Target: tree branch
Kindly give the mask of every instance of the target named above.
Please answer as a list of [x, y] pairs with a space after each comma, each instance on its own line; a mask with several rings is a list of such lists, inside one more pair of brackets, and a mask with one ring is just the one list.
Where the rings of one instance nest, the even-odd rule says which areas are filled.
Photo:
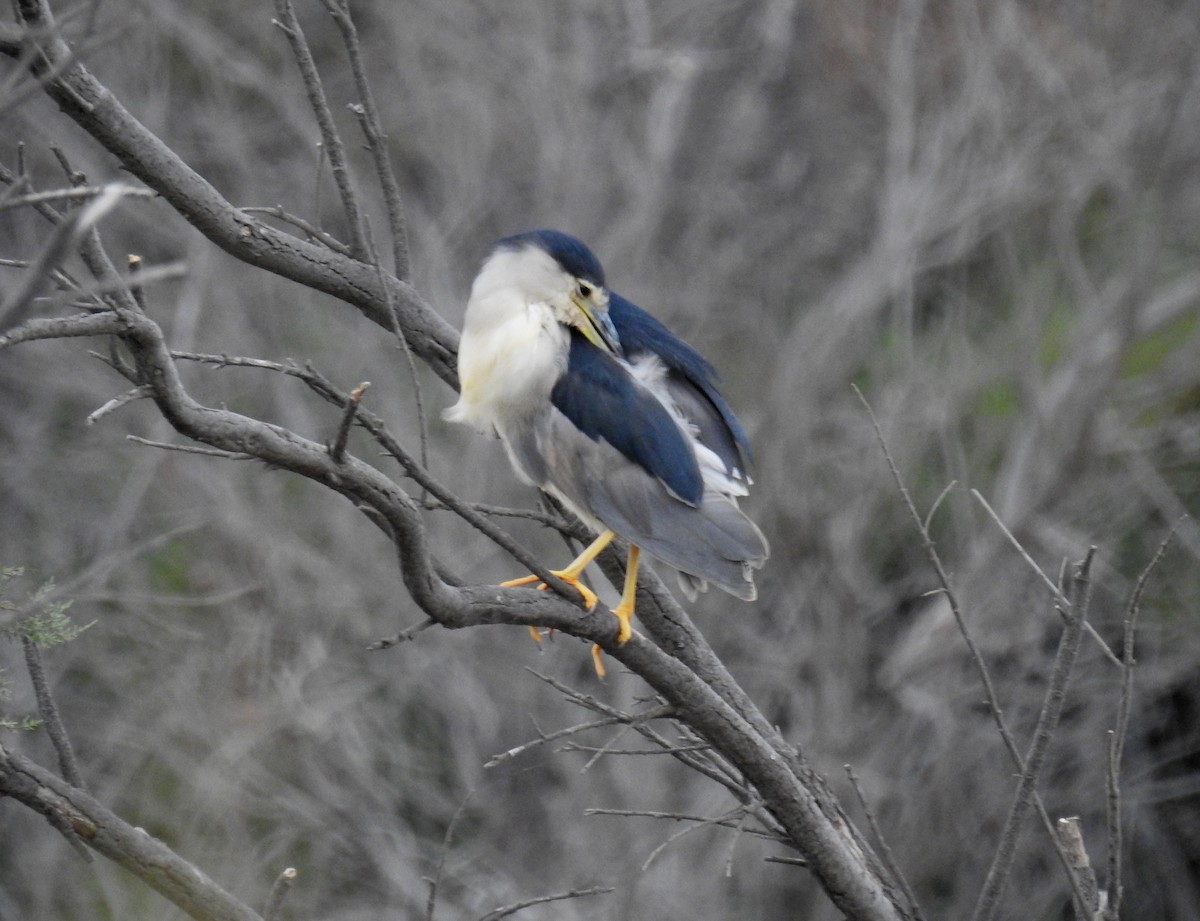
[[0, 746], [0, 793], [11, 797], [46, 817], [60, 831], [66, 830], [89, 847], [133, 873], [197, 921], [263, 921], [258, 914], [229, 894], [197, 868], [141, 829], [131, 826], [85, 793], [23, 757]]
[[[121, 161], [125, 168], [159, 194], [213, 243], [240, 260], [344, 300], [384, 329], [392, 329], [388, 300], [375, 267], [275, 229], [233, 206], [206, 180], [188, 166], [169, 147], [128, 112], [105, 86], [74, 58], [65, 41], [57, 33], [48, 4], [41, 0], [21, 0], [17, 7], [27, 28], [23, 41], [36, 41], [40, 53], [32, 61], [33, 76], [45, 79], [46, 91], [66, 115]], [[454, 358], [459, 334], [429, 306], [412, 285], [391, 276], [383, 276], [411, 346], [442, 380], [457, 389], [457, 374]]]

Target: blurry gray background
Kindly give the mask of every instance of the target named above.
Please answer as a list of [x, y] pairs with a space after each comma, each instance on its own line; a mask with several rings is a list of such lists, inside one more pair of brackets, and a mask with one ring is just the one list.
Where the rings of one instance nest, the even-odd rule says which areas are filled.
[[[417, 287], [457, 326], [477, 261], [494, 238], [551, 225], [583, 237], [604, 261], [612, 287], [654, 312], [715, 362], [755, 445], [756, 489], [746, 505], [773, 543], [755, 606], [710, 594], [693, 607], [702, 630], [765, 711], [844, 794], [843, 763], [855, 765], [891, 846], [932, 917], [961, 917], [973, 905], [1006, 810], [1014, 772], [982, 704], [982, 692], [888, 472], [853, 383], [869, 398], [922, 512], [954, 480], [933, 528], [1020, 739], [1031, 730], [1059, 627], [1045, 593], [968, 492], [979, 489], [1047, 572], [1099, 545], [1093, 623], [1119, 653], [1125, 605], [1138, 575], [1178, 517], [1200, 507], [1200, 94], [1197, 2], [928, 2], [750, 0], [742, 1], [353, 3], [406, 201]], [[778, 850], [725, 829], [700, 828], [656, 851], [681, 825], [583, 814], [591, 806], [714, 814], [730, 806], [720, 789], [667, 760], [539, 750], [489, 770], [489, 756], [586, 717], [525, 670], [531, 666], [621, 705], [648, 690], [618, 669], [601, 685], [583, 645], [565, 636], [535, 648], [524, 629], [430, 630], [394, 651], [365, 652], [368, 643], [420, 621], [378, 532], [343, 500], [289, 474], [137, 446], [125, 434], [174, 440], [151, 406], [133, 404], [89, 427], [84, 418], [125, 386], [77, 341], [27, 345], [0, 355], [0, 562], [72, 586], [75, 619], [96, 625], [48, 661], [92, 793], [256, 905], [283, 866], [299, 869], [290, 918], [420, 918], [448, 823], [472, 790], [445, 859], [438, 917], [469, 919], [523, 898], [603, 884], [615, 893], [526, 910], [527, 919], [833, 918], [836, 913], [802, 870], [762, 860]], [[339, 209], [298, 77], [268, 2], [103, 2], [83, 59], [127, 107], [238, 205], [281, 205], [340, 234]], [[189, 263], [188, 279], [152, 292], [151, 310], [176, 348], [309, 362], [345, 388], [370, 379], [367, 403], [418, 447], [413, 381], [393, 340], [340, 303], [233, 261], [158, 202], [129, 202], [103, 225], [110, 252]], [[1197, 677], [1200, 530], [1188, 519], [1144, 596], [1135, 705], [1125, 776], [1128, 918], [1189, 918], [1200, 903], [1200, 694]], [[159, 897], [103, 861], [86, 867], [37, 816], [0, 803], [0, 920], [176, 916]], [[1114, 724], [1119, 676], [1087, 639], [1042, 791], [1052, 815], [1080, 814], [1093, 858], [1103, 857], [1105, 731]], [[422, 368], [432, 469], [469, 500], [530, 506], [496, 444], [439, 421], [454, 394]], [[195, 395], [326, 440], [338, 416], [293, 381], [259, 371], [184, 369]], [[122, 177], [113, 160], [36, 95], [0, 124], [0, 156], [11, 166], [18, 140], [42, 188], [64, 184], [48, 148], [58, 143], [94, 182]], [[352, 85], [336, 32], [317, 2], [298, 7], [368, 198], [372, 172], [347, 103]], [[1044, 833], [1031, 828], [1009, 894], [1009, 918], [1056, 919], [1070, 906]], [[451, 515], [429, 515], [435, 542], [463, 577], [485, 582], [518, 575], [515, 564]], [[0, 256], [31, 257], [47, 230], [34, 214], [0, 214]], [[14, 688], [7, 715], [33, 708], [18, 648], [4, 643], [0, 657]], [[568, 558], [560, 540], [520, 520], [506, 526], [552, 564]], [[53, 758], [43, 737], [6, 737], [45, 764]], [[351, 447], [390, 472], [396, 469], [357, 434]], [[378, 241], [387, 223], [375, 197], [369, 217]]]

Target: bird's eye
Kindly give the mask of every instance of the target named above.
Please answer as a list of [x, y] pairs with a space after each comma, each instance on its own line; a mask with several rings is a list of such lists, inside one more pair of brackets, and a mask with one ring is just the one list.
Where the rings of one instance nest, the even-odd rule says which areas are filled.
[[590, 284], [582, 281], [577, 281], [577, 291], [581, 298], [587, 299], [590, 298], [593, 293], [594, 289]]

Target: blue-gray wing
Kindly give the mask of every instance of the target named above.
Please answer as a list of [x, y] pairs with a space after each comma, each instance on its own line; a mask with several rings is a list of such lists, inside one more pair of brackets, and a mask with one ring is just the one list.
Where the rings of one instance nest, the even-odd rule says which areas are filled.
[[692, 442], [660, 400], [635, 380], [621, 363], [589, 342], [579, 333], [572, 331], [567, 368], [551, 392], [551, 403], [581, 432], [594, 441], [602, 441], [613, 447], [631, 462], [662, 482], [670, 492], [684, 502], [695, 506], [702, 498], [704, 485]]
[[634, 361], [642, 352], [656, 355], [667, 369], [667, 387], [680, 412], [697, 428], [700, 441], [720, 457], [729, 473], [745, 481], [751, 458], [748, 439], [744, 428], [718, 389], [719, 378], [712, 366], [703, 356], [673, 334], [659, 321], [647, 312], [615, 292], [610, 292], [609, 314], [627, 358]]

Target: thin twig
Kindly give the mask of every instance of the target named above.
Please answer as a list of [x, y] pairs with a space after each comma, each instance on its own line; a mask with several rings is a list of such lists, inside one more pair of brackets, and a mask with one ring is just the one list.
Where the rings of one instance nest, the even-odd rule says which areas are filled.
[[[972, 489], [971, 493], [982, 505], [1010, 543], [1026, 563], [1042, 580], [1051, 590], [1061, 611], [1069, 606], [1060, 588], [1042, 570], [1008, 528], [988, 502], [978, 490]], [[1109, 646], [1090, 623], [1085, 623], [1085, 630], [1099, 646], [1102, 652], [1109, 661], [1119, 667], [1121, 663]]]
[[438, 890], [451, 844], [453, 834], [468, 805], [474, 794], [474, 790], [470, 790], [465, 796], [447, 826], [444, 835], [438, 861], [433, 877], [429, 880], [430, 888], [427, 899], [425, 921], [433, 921], [437, 898]]
[[[1068, 600], [1062, 590], [1055, 593], [1064, 600], [1063, 610], [1067, 617], [1051, 672], [1050, 679], [1031, 743], [998, 847], [973, 914], [973, 921], [992, 921], [999, 904], [999, 900], [1009, 876], [1024, 815], [1030, 803], [1059, 720], [1086, 621], [1091, 594], [1090, 570], [1097, 548], [1091, 547], [1072, 580], [1072, 598]], [[1086, 896], [1080, 896], [1080, 901], [1086, 905]], [[1071, 878], [1078, 881], [1073, 872]]]
[[138, 283], [130, 282], [130, 292], [140, 310], [145, 314], [147, 307], [144, 288], [145, 282], [145, 268], [143, 259], [140, 255], [131, 254], [127, 255], [127, 266], [131, 279], [136, 279]]
[[130, 263], [131, 275], [119, 276], [104, 281], [75, 286], [59, 295], [38, 298], [38, 304], [45, 310], [73, 306], [82, 298], [99, 299], [109, 295], [128, 292], [138, 306], [142, 307], [141, 294], [142, 290], [154, 284], [186, 277], [189, 265], [181, 260], [160, 265], [143, 267], [140, 262]]
[[479, 921], [495, 921], [511, 915], [528, 907], [545, 903], [609, 893], [615, 890], [611, 887], [593, 887], [588, 889], [576, 890], [570, 890], [566, 892], [524, 900], [510, 905], [495, 909], [482, 917]]
[[151, 397], [153, 393], [152, 388], [146, 385], [142, 385], [109, 400], [87, 416], [85, 421], [88, 426], [93, 425], [106, 415], [131, 402]]
[[[937, 577], [981, 682], [989, 711], [1005, 746], [1018, 772], [1024, 774], [1025, 761], [1007, 724], [986, 661], [967, 624], [960, 602], [930, 534], [928, 526], [929, 516], [922, 518], [902, 478], [872, 407], [858, 388], [852, 384], [870, 419], [886, 462], [903, 500], [921, 536], [923, 546]], [[1068, 883], [1077, 888], [1078, 882], [1071, 871], [1068, 858], [1055, 831], [1055, 826], [1038, 792], [1034, 789], [1033, 794], [1035, 807], [1047, 836], [1055, 848]]]
[[57, 756], [62, 776], [71, 786], [86, 790], [68, 734], [62, 721], [47, 680], [39, 646], [31, 637], [22, 634], [21, 638], [27, 667], [32, 683], [40, 714]]
[[764, 858], [764, 862], [781, 864], [791, 866], [806, 867], [809, 865], [807, 860], [803, 858], [782, 856], [768, 856]]
[[[391, 286], [386, 283], [384, 271], [375, 246], [369, 223], [366, 228], [371, 260], [376, 269], [380, 285], [386, 296], [388, 312], [392, 323], [392, 331], [405, 355], [416, 407], [420, 440], [420, 459], [422, 467], [428, 468], [428, 429], [422, 389], [413, 351], [403, 328]], [[426, 500], [426, 496], [423, 492], [420, 500], [423, 505]]]
[[427, 619], [392, 637], [379, 640], [367, 647], [368, 652], [387, 649], [405, 642], [411, 641], [425, 630], [436, 625], [436, 620]]
[[22, 320], [33, 303], [43, 283], [64, 258], [82, 242], [89, 230], [118, 204], [132, 188], [117, 183], [112, 183], [99, 190], [91, 190], [85, 206], [76, 210], [56, 227], [21, 281], [0, 304], [0, 323], [15, 324]]
[[[613, 751], [613, 747], [631, 730], [632, 726], [628, 724], [623, 726], [616, 732], [603, 745], [590, 747], [588, 750], [592, 751], [592, 755], [578, 771], [581, 775], [589, 771], [606, 755]], [[585, 750], [580, 746], [578, 750]]]
[[701, 828], [716, 826], [724, 826], [734, 823], [734, 817], [743, 817], [746, 809], [741, 805], [721, 816], [703, 819], [670, 835], [654, 849], [640, 867], [642, 872], [648, 870], [653, 863], [668, 847], [684, 837]]
[[638, 714], [621, 714], [566, 728], [550, 733], [542, 733], [539, 729], [539, 738], [515, 747], [494, 756], [484, 764], [484, 768], [492, 768], [535, 748], [570, 736], [596, 729], [617, 725], [627, 726], [636, 723], [643, 723], [658, 719], [668, 719], [673, 717], [675, 713], [674, 708], [664, 705], [653, 710]]
[[243, 213], [252, 214], [266, 214], [274, 217], [282, 222], [293, 226], [303, 231], [311, 240], [321, 243], [334, 252], [344, 255], [350, 255], [350, 248], [325, 231], [318, 228], [302, 218], [287, 212], [280, 205], [270, 207], [262, 206], [245, 206], [240, 209]]
[[367, 256], [367, 247], [363, 231], [361, 211], [346, 160], [344, 146], [336, 127], [312, 53], [296, 16], [290, 0], [276, 0], [277, 25], [287, 38], [298, 66], [322, 139], [323, 150], [328, 157], [347, 221], [351, 243], [351, 252], [354, 258], [364, 260]]
[[[717, 817], [659, 811], [637, 810], [593, 807], [584, 810], [584, 816], [604, 816], [646, 818], [675, 821], [683, 821], [708, 824], [737, 829], [740, 820]], [[753, 827], [743, 829], [746, 833], [766, 840], [785, 841], [786, 836], [767, 830]]]
[[[47, 202], [66, 201], [84, 201], [96, 198], [105, 193], [106, 187], [75, 187], [77, 188], [50, 190], [30, 193], [0, 199], [0, 212]], [[125, 197], [149, 199], [157, 198], [157, 193], [150, 190], [131, 187], [126, 187], [124, 193]]]
[[[694, 752], [674, 751], [673, 756], [687, 767], [720, 784], [741, 801], [748, 802], [754, 797], [749, 793], [745, 781], [723, 762], [713, 763], [711, 754], [708, 760], [703, 759]], [[557, 690], [578, 705], [595, 712], [614, 717], [623, 716], [622, 712], [600, 701], [594, 697], [577, 691], [549, 676], [527, 669], [531, 673]], [[645, 724], [631, 724], [642, 735], [664, 749], [677, 748]]]
[[342, 35], [358, 95], [362, 103], [349, 107], [358, 118], [372, 156], [384, 201], [392, 240], [394, 273], [399, 279], [407, 280], [410, 272], [407, 230], [401, 192], [387, 150], [387, 140], [367, 75], [357, 31], [346, 0], [322, 0]]
[[565, 745], [560, 751], [570, 751], [627, 756], [641, 756], [674, 755], [681, 753], [700, 751], [711, 751], [711, 745], [707, 744], [648, 749], [618, 749], [607, 746], [590, 746], [573, 742]]
[[1122, 678], [1116, 725], [1109, 737], [1106, 808], [1107, 839], [1106, 884], [1108, 917], [1118, 919], [1123, 896], [1121, 851], [1122, 847], [1122, 822], [1120, 800], [1120, 773], [1131, 710], [1133, 691], [1133, 679], [1136, 665], [1135, 650], [1136, 630], [1142, 594], [1151, 574], [1161, 561], [1186, 516], [1176, 521], [1139, 577], [1126, 610], [1122, 656]]
[[846, 764], [844, 767], [867, 821], [871, 833], [874, 838], [886, 867], [903, 892], [913, 916], [918, 921], [925, 920], [915, 896], [890, 847], [882, 834], [873, 811], [869, 804], [859, 780], [850, 764]]
[[126, 436], [126, 440], [147, 446], [184, 453], [215, 457], [231, 460], [251, 460], [256, 459], [254, 455], [217, 449], [199, 445], [182, 445], [157, 441], [130, 434]]

